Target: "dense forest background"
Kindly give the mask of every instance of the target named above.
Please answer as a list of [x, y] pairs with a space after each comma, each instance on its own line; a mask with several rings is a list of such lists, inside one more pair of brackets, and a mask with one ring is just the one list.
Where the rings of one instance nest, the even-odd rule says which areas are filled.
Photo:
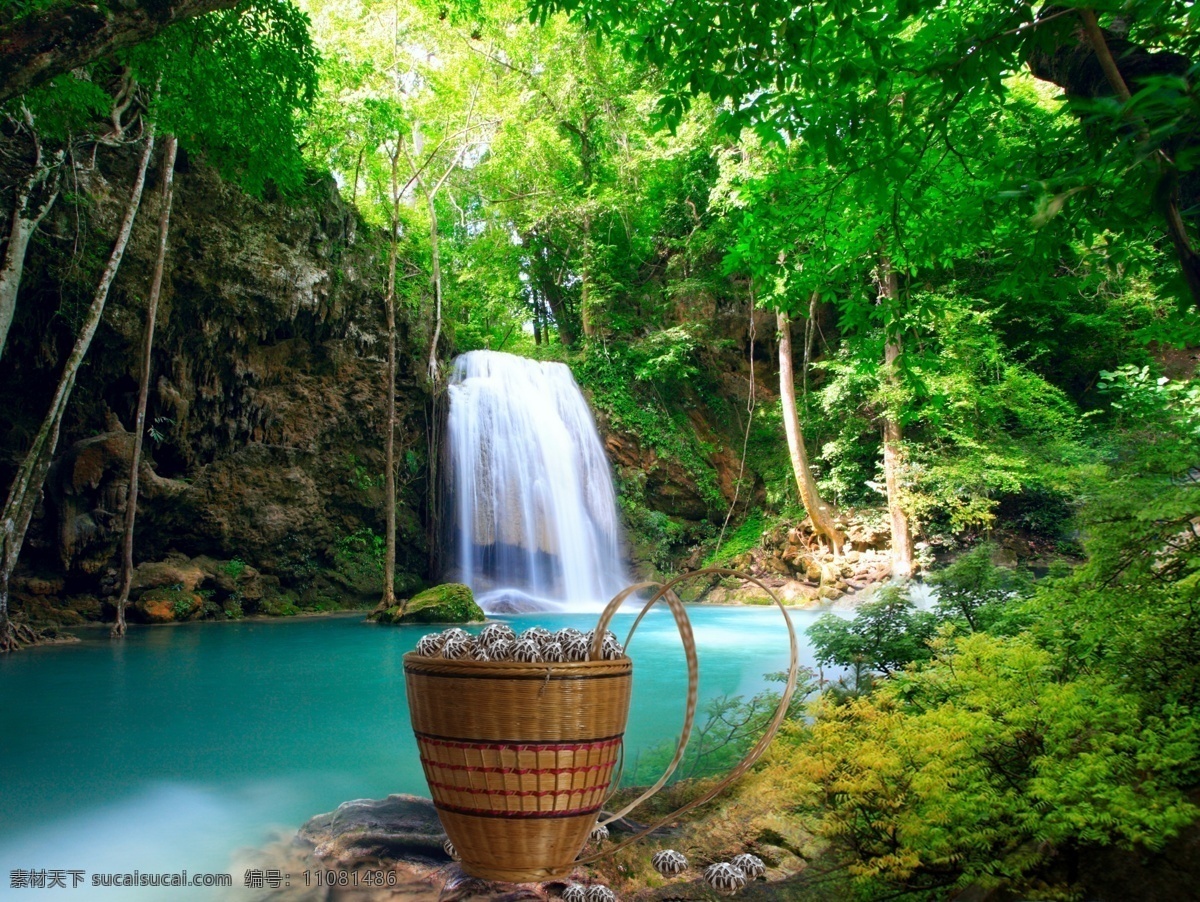
[[[811, 581], [839, 598], [866, 551], [878, 550], [893, 581], [848, 619], [825, 619], [811, 635], [823, 660], [853, 674], [816, 698], [732, 805], [819, 839], [849, 891], [874, 899], [992, 890], [1053, 899], [1104, 892], [1089, 860], [1165, 874], [1194, 839], [1200, 768], [1200, 448], [1197, 73], [1200, 13], [1176, 0], [1081, 5], [1015, 2], [734, 4], [559, 0], [443, 4], [334, 0], [104, 4], [14, 0], [0, 9], [0, 198], [7, 215], [0, 275], [0, 471], [7, 493], [0, 534], [0, 645], [18, 647], [47, 625], [124, 617], [127, 598], [143, 619], [226, 618], [391, 599], [437, 578], [440, 427], [449, 358], [482, 347], [568, 363], [593, 405], [615, 467], [632, 562], [647, 575], [724, 562]], [[905, 581], [915, 573], [939, 589], [936, 605], [917, 608]], [[162, 296], [157, 339], [144, 326]]]

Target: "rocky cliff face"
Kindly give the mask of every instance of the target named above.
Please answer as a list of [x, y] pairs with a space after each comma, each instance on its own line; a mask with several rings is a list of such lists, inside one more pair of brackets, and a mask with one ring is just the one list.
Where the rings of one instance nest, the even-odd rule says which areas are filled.
[[[208, 168], [182, 159], [177, 171], [171, 235], [153, 362], [135, 561], [148, 562], [134, 586], [188, 594], [173, 605], [180, 616], [236, 616], [242, 612], [330, 606], [378, 595], [382, 586], [384, 378], [383, 245], [339, 198], [332, 183], [321, 183], [304, 201], [256, 200], [222, 181]], [[63, 595], [92, 596], [92, 614], [113, 591], [135, 411], [141, 336], [155, 250], [159, 201], [154, 171], [105, 315], [76, 388], [38, 518], [28, 539], [16, 601], [53, 618]], [[102, 150], [94, 166], [77, 168], [72, 196], [59, 203], [32, 246], [13, 331], [0, 366], [0, 478], [4, 491], [44, 411], [112, 240], [132, 176], [132, 154]], [[399, 562], [402, 581], [415, 584], [425, 575], [427, 552], [424, 527], [427, 396], [420, 383], [417, 347], [428, 340], [411, 318], [401, 314], [398, 458], [400, 463]]]

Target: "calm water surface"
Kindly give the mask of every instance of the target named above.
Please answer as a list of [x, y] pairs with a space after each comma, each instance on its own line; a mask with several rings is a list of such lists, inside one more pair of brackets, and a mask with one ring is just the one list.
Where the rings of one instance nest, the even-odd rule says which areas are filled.
[[[13, 869], [74, 869], [92, 873], [171, 871], [230, 871], [232, 854], [240, 847], [258, 845], [351, 798], [379, 798], [396, 792], [427, 794], [408, 720], [401, 658], [429, 628], [373, 626], [353, 616], [136, 628], [119, 644], [96, 632], [76, 646], [33, 649], [0, 658], [0, 897], [8, 894]], [[692, 607], [690, 611], [700, 652], [702, 698], [757, 692], [767, 685], [762, 675], [787, 668], [787, 633], [778, 609]], [[644, 621], [629, 649], [635, 663], [634, 696], [626, 740], [627, 757], [678, 735], [687, 680], [683, 655], [670, 613], [658, 610]], [[87, 885], [57, 895], [114, 899], [216, 899], [218, 890], [93, 888]], [[535, 625], [593, 627], [596, 615], [534, 615], [503, 618], [519, 630]], [[791, 611], [806, 665], [812, 663], [803, 631], [817, 614]], [[623, 640], [633, 615], [621, 615], [613, 629]]]

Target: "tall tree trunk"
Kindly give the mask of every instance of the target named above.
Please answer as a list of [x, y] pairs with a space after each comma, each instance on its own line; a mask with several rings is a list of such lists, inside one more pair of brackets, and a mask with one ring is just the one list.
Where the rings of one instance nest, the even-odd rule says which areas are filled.
[[16, 648], [16, 637], [8, 612], [10, 584], [27, 530], [58, 442], [63, 417], [80, 368], [102, 317], [110, 288], [121, 262], [139, 206], [154, 142], [153, 126], [150, 125], [138, 171], [116, 241], [72, 351], [68, 358], [49, 409], [38, 432], [17, 473], [0, 517], [0, 651], [10, 651]]
[[41, 143], [34, 129], [33, 117], [23, 108], [25, 120], [32, 136], [35, 150], [34, 166], [28, 177], [16, 187], [9, 235], [3, 262], [0, 266], [0, 357], [2, 357], [8, 335], [15, 313], [17, 297], [23, 273], [23, 267], [29, 243], [36, 230], [55, 202], [59, 193], [61, 167], [65, 158], [65, 150], [57, 151], [48, 158], [43, 155]]
[[387, 286], [385, 302], [388, 337], [388, 357], [386, 381], [387, 405], [387, 422], [385, 440], [385, 500], [386, 538], [382, 603], [386, 607], [391, 607], [395, 602], [396, 520], [396, 472], [395, 461], [397, 338], [395, 314], [396, 274], [397, 265], [400, 191], [398, 169], [399, 149], [393, 154], [391, 173], [392, 207]]
[[[913, 542], [909, 518], [902, 505], [901, 480], [900, 474], [903, 467], [903, 430], [898, 418], [885, 411], [882, 421], [884, 469], [891, 533], [892, 570], [894, 578], [908, 580], [913, 572]], [[886, 319], [891, 322], [893, 309], [899, 297], [897, 273], [886, 258], [882, 264], [880, 287], [883, 303], [890, 309]], [[901, 338], [897, 334], [886, 338], [884, 363], [885, 375], [890, 384], [897, 382], [896, 363], [902, 352]]]
[[549, 344], [549, 323], [552, 318], [557, 329], [560, 342], [568, 348], [574, 346], [576, 339], [575, 331], [572, 325], [572, 315], [550, 264], [546, 257], [546, 249], [535, 233], [523, 233], [522, 238], [524, 245], [530, 249], [530, 276], [540, 292], [544, 302], [542, 309], [543, 339]]
[[170, 217], [173, 195], [173, 175], [177, 152], [177, 138], [173, 134], [166, 139], [162, 166], [161, 203], [157, 255], [148, 301], [142, 353], [142, 362], [126, 506], [123, 541], [121, 589], [118, 596], [115, 622], [110, 634], [115, 638], [125, 636], [127, 628], [125, 613], [131, 587], [134, 569], [133, 560], [134, 533], [139, 491], [139, 474], [143, 445], [151, 368], [151, 358], [168, 241]]
[[811, 469], [797, 413], [791, 341], [790, 321], [786, 312], [778, 311], [780, 391], [785, 430], [792, 466], [802, 501], [816, 531], [827, 539], [834, 553], [841, 555], [845, 539], [836, 525], [834, 511], [821, 499]]
[[435, 326], [429, 350], [428, 373], [431, 386], [436, 387], [438, 372], [437, 352], [442, 324], [442, 281], [440, 264], [439, 231], [433, 192], [428, 192], [427, 198], [430, 226], [432, 283], [435, 317]]

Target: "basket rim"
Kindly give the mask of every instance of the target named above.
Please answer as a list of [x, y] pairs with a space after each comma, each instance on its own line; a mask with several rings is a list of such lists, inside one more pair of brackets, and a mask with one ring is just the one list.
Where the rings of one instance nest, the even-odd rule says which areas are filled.
[[552, 662], [482, 661], [471, 659], [450, 659], [424, 656], [411, 651], [404, 654], [402, 659], [405, 672], [425, 675], [520, 679], [524, 678], [545, 680], [598, 678], [624, 676], [632, 672], [633, 660], [626, 654], [619, 658], [594, 661]]

